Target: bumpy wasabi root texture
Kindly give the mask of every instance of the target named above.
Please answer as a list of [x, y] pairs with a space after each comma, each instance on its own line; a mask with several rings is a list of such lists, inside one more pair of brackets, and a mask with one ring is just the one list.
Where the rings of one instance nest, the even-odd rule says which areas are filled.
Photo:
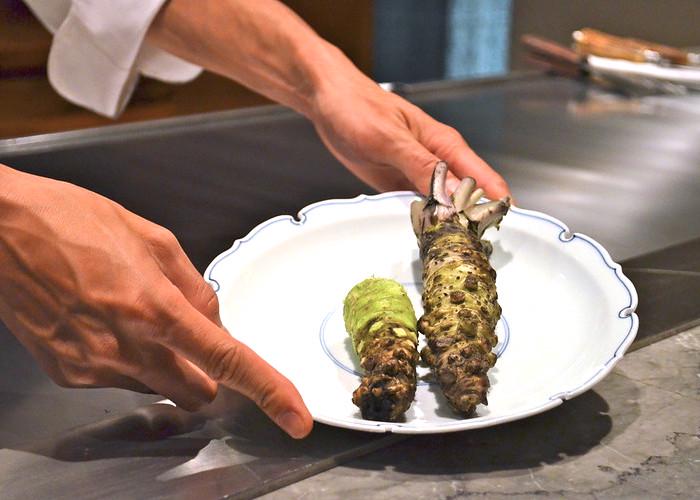
[[471, 415], [478, 404], [487, 404], [486, 394], [489, 387], [487, 372], [496, 363], [496, 357], [492, 350], [498, 342], [494, 329], [502, 311], [498, 304], [495, 281], [496, 274], [487, 260], [491, 250], [490, 243], [480, 239], [488, 227], [498, 225], [510, 206], [509, 198], [477, 204], [483, 193], [482, 189], [475, 189], [475, 181], [470, 178], [464, 179], [451, 197], [445, 192], [445, 181], [448, 169], [446, 163], [438, 162], [433, 174], [430, 197], [414, 202], [411, 208], [411, 219], [418, 241], [423, 268], [424, 291], [422, 297], [424, 312], [418, 323], [418, 330], [426, 336], [427, 344], [420, 354], [431, 368], [447, 400], [454, 410], [465, 416]]
[[419, 357], [417, 349], [416, 316], [411, 302], [402, 286], [393, 280], [376, 278], [370, 278], [354, 286], [345, 298], [343, 315], [346, 329], [350, 335], [361, 365], [365, 372], [360, 385], [353, 393], [353, 403], [360, 408], [363, 418], [372, 420], [395, 421], [403, 415], [414, 399], [416, 387], [416, 367]]

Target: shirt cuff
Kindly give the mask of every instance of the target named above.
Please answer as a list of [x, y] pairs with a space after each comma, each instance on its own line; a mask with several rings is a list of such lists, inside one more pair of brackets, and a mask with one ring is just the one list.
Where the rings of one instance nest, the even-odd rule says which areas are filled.
[[152, 21], [166, 0], [81, 0], [74, 0], [66, 17], [56, 32], [49, 56], [47, 68], [49, 80], [58, 93], [70, 101], [105, 116], [116, 117], [123, 111], [135, 87], [140, 73], [169, 82], [184, 82], [195, 78], [202, 69], [144, 42], [145, 35]]

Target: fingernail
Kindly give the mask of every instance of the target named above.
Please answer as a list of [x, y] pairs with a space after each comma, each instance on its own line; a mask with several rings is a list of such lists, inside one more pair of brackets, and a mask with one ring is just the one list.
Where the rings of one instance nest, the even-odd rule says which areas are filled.
[[302, 418], [297, 413], [289, 411], [279, 416], [277, 420], [278, 425], [293, 438], [299, 439], [305, 436], [305, 427]]

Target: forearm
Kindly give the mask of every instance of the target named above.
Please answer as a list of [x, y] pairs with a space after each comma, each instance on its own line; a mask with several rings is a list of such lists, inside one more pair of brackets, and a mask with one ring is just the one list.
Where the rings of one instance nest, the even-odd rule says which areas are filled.
[[473, 176], [493, 200], [509, 193], [506, 183], [493, 169], [470, 149], [458, 131], [433, 119], [420, 109], [395, 94], [383, 91], [373, 80], [365, 75], [337, 48], [322, 39], [299, 17], [277, 0], [170, 0], [159, 13], [148, 31], [149, 42], [173, 54], [241, 83], [258, 92], [305, 115], [312, 121], [321, 139], [334, 156], [363, 181], [379, 190], [415, 189], [427, 193], [431, 174], [437, 161], [444, 160], [451, 166], [447, 185], [454, 188], [464, 176]]
[[26, 175], [5, 165], [0, 163], [0, 230], [3, 226], [3, 222], [6, 222], [10, 209], [16, 205], [15, 200], [22, 195], [16, 192], [16, 187], [18, 179], [23, 175]]
[[17, 172], [9, 167], [0, 163], [0, 199], [3, 199], [9, 189], [10, 185], [9, 184], [14, 176], [16, 176]]
[[155, 19], [148, 33], [149, 41], [169, 52], [243, 84], [254, 90], [307, 116], [312, 116], [315, 96], [329, 76], [343, 73], [360, 74], [340, 50], [321, 38], [291, 10], [276, 0], [205, 0], [194, 2], [187, 0], [170, 0]]

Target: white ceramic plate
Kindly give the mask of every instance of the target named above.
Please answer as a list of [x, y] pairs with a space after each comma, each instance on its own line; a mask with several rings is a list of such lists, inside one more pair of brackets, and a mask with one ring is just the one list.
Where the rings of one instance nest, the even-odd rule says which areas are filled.
[[490, 426], [543, 412], [591, 388], [609, 372], [633, 340], [638, 327], [636, 290], [602, 246], [587, 236], [571, 233], [563, 223], [542, 213], [512, 207], [498, 231], [491, 229], [485, 236], [493, 242], [492, 266], [498, 271], [497, 284], [503, 316], [497, 328], [499, 360], [489, 374], [491, 384], [488, 406], [479, 406], [475, 417], [463, 419], [453, 415], [436, 385], [420, 379], [415, 400], [402, 423], [365, 421], [351, 401], [351, 393], [358, 385], [360, 369], [342, 322], [342, 300], [353, 285], [370, 276], [393, 278], [405, 285], [420, 317], [420, 265], [417, 246], [409, 218], [409, 204], [417, 197], [411, 192], [396, 192], [344, 200], [328, 200], [305, 207], [296, 218], [282, 215], [262, 223], [211, 263], [204, 274], [219, 296], [223, 322], [235, 337], [247, 344], [291, 380], [300, 391], [315, 420], [335, 426], [374, 432], [421, 433], [448, 432]]

